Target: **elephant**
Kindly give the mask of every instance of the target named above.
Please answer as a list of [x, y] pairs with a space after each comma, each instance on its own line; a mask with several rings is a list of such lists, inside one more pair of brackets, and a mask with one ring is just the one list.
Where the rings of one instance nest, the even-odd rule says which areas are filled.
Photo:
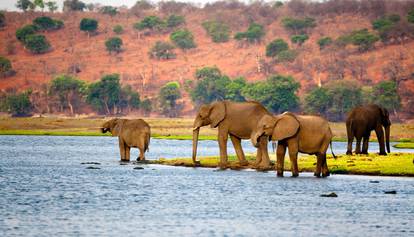
[[[212, 129], [218, 127], [218, 140], [220, 152], [220, 158], [219, 167], [224, 170], [227, 166], [227, 142], [229, 135], [233, 144], [240, 165], [248, 165], [248, 162], [245, 157], [241, 144], [241, 139], [249, 139], [255, 131], [258, 121], [265, 115], [272, 115], [259, 103], [254, 101], [244, 102], [219, 101], [209, 104], [205, 104], [200, 107], [194, 120], [193, 129], [193, 149], [192, 158], [195, 165], [200, 164], [196, 160], [197, 148], [199, 132], [200, 128], [207, 125], [211, 125]], [[267, 150], [267, 137], [263, 137], [259, 142], [255, 164], [260, 168], [267, 168], [270, 166], [270, 162]]]
[[[389, 154], [390, 152], [390, 146], [389, 142], [390, 138], [390, 132], [391, 122], [389, 118], [389, 113], [387, 109], [374, 104], [369, 105], [357, 107], [350, 111], [346, 120], [347, 133], [348, 143], [346, 155], [352, 155], [352, 145], [354, 137], [356, 138], [356, 143], [355, 154], [368, 154], [368, 148], [369, 138], [372, 130], [375, 130], [379, 145], [380, 150], [379, 155], [387, 155], [385, 150], [384, 137], [384, 132], [382, 127], [386, 128], [385, 129], [385, 135], [386, 147]], [[363, 142], [362, 151], [361, 150], [361, 141], [363, 138]]]
[[104, 123], [101, 129], [102, 133], [111, 132], [112, 136], [118, 136], [121, 161], [130, 161], [130, 148], [135, 147], [139, 149], [140, 153], [136, 161], [145, 161], [145, 156], [144, 154], [149, 148], [151, 131], [150, 133], [150, 127], [144, 120], [140, 119], [124, 119], [114, 118]]
[[[299, 173], [298, 169], [297, 160], [298, 152], [309, 154], [317, 156], [317, 162], [316, 169], [314, 173], [315, 177], [320, 177], [321, 173], [323, 178], [329, 176], [329, 171], [326, 160], [326, 152], [331, 142], [333, 136], [328, 121], [318, 116], [304, 115], [296, 115], [290, 112], [285, 112], [285, 113], [275, 116], [266, 115], [258, 122], [256, 132], [251, 138], [253, 145], [257, 146], [259, 139], [263, 136], [268, 136], [270, 141], [278, 141], [276, 153], [277, 157], [277, 176], [282, 177], [284, 169], [284, 160], [286, 149], [288, 146], [291, 164], [292, 176], [297, 177]], [[335, 156], [332, 151], [333, 156]]]

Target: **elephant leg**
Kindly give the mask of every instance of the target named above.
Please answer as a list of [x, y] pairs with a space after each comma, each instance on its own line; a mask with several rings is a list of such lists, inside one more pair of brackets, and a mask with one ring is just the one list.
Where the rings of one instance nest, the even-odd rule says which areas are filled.
[[355, 152], [356, 154], [360, 154], [361, 152], [361, 143], [362, 137], [357, 136], [356, 139], [356, 147]]
[[218, 140], [220, 152], [220, 161], [219, 166], [222, 170], [223, 169], [227, 168], [227, 163], [228, 159], [227, 154], [227, 148], [228, 132], [223, 130], [219, 130], [221, 129], [219, 128], [218, 136]]
[[385, 151], [384, 134], [383, 130], [381, 125], [378, 125], [375, 129], [376, 134], [379, 144], [379, 146], [380, 150], [379, 155], [387, 155], [387, 153]]
[[137, 160], [144, 161], [145, 159], [145, 155], [144, 148], [140, 147], [139, 148], [140, 153], [138, 158], [137, 159]]
[[232, 135], [230, 135], [230, 138], [235, 149], [237, 157], [239, 161], [240, 165], [244, 166], [247, 165], [248, 165], [248, 161], [246, 160], [245, 155], [241, 146], [241, 139], [236, 137]]
[[320, 177], [323, 163], [322, 158], [323, 160], [322, 155], [323, 154], [319, 153], [317, 155], [316, 153], [317, 159], [316, 168], [314, 174], [315, 177]]
[[321, 166], [322, 170], [322, 177], [326, 177], [331, 175], [330, 174], [327, 164], [326, 153], [324, 153], [324, 155], [323, 153], [321, 157], [322, 162]]
[[281, 142], [278, 142], [277, 151], [276, 150], [277, 159], [277, 163], [276, 168], [277, 172], [277, 176], [282, 177], [283, 177], [284, 167], [284, 159], [286, 151], [286, 144], [282, 144]]
[[368, 146], [369, 142], [370, 132], [363, 137], [362, 153], [363, 154], [368, 154]]
[[298, 143], [297, 138], [293, 139], [290, 139], [286, 142], [288, 142], [289, 158], [290, 156], [292, 175], [293, 177], [297, 177], [299, 174], [297, 161], [298, 149]]
[[125, 157], [125, 144], [123, 140], [119, 137], [119, 147], [120, 151], [121, 161], [127, 161]]
[[353, 133], [351, 131], [349, 135], [348, 133], [348, 141], [347, 150], [346, 154], [348, 155], [352, 155], [352, 145], [354, 137]]
[[130, 161], [130, 147], [128, 145], [124, 144], [125, 150], [125, 160]]
[[259, 167], [262, 160], [262, 150], [259, 142], [259, 148], [257, 148], [256, 158], [255, 165], [257, 167]]
[[267, 145], [268, 141], [267, 142], [267, 137], [264, 136], [260, 138], [259, 148], [261, 156], [261, 161], [259, 165], [262, 168], [266, 169], [270, 167], [270, 160], [269, 158]]

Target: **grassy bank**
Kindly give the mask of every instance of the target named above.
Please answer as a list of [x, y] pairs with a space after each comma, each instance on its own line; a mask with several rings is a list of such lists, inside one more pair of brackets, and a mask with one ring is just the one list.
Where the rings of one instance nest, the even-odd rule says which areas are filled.
[[[108, 119], [102, 118], [73, 118], [51, 117], [14, 118], [6, 117], [0, 117], [0, 135], [45, 135], [68, 136], [103, 136], [107, 135], [100, 132], [100, 126]], [[192, 130], [193, 118], [143, 118], [150, 124], [152, 132], [154, 138], [167, 139], [179, 139], [184, 140], [191, 139], [192, 135]], [[391, 128], [391, 140], [404, 142], [405, 144], [414, 142], [414, 124], [393, 124]], [[334, 141], [346, 141], [346, 128], [344, 123], [329, 123], [334, 134]], [[217, 129], [211, 129], [208, 125], [200, 130], [200, 140], [216, 140]], [[376, 139], [374, 131], [371, 137], [372, 141]]]
[[[328, 165], [332, 174], [344, 174], [367, 175], [394, 176], [407, 176], [414, 177], [414, 154], [408, 153], [392, 153], [387, 156], [381, 156], [374, 154], [349, 156], [345, 155], [339, 156], [335, 159], [330, 156], [328, 158]], [[298, 159], [298, 164], [300, 172], [314, 172], [316, 164], [316, 156], [300, 156]], [[156, 161], [152, 161], [151, 163], [174, 166], [194, 167], [191, 158], [179, 158], [175, 159], [161, 159]], [[229, 156], [229, 168], [234, 170], [250, 168], [254, 169], [254, 158], [252, 155], [248, 155], [249, 165], [241, 167], [236, 160], [235, 156]], [[200, 160], [200, 167], [214, 168], [218, 167], [219, 157], [202, 157], [197, 160]], [[285, 162], [285, 170], [290, 170], [290, 162], [287, 156]], [[274, 166], [269, 170], [275, 170]]]

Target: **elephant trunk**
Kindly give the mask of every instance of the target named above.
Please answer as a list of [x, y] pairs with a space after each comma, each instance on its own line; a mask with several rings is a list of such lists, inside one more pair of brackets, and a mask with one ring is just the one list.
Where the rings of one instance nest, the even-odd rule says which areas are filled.
[[192, 160], [194, 165], [198, 165], [199, 163], [199, 161], [196, 161], [197, 149], [199, 133], [200, 128], [198, 127], [196, 127], [193, 131], [193, 141], [192, 139], [193, 145]]
[[390, 152], [390, 126], [386, 126], [385, 129], [385, 133], [386, 147], [389, 154]]

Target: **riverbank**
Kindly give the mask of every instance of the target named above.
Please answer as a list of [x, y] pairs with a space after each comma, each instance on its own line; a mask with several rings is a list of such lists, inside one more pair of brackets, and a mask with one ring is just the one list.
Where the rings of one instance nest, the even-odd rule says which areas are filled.
[[[376, 154], [347, 156], [349, 155], [339, 155], [335, 160], [330, 154], [327, 161], [331, 174], [343, 174], [364, 175], [387, 176], [401, 176], [414, 177], [414, 154], [410, 153], [392, 153], [385, 156], [380, 156]], [[191, 158], [179, 158], [175, 159], [161, 159], [148, 162], [152, 164], [157, 164], [173, 166], [195, 167]], [[316, 164], [316, 157], [304, 155], [298, 158], [298, 164], [300, 172], [314, 172]], [[245, 166], [240, 166], [235, 156], [229, 156], [229, 169], [237, 170], [244, 169], [256, 169], [253, 164], [255, 160], [254, 156], [248, 154], [246, 158], [249, 162], [249, 165]], [[218, 168], [219, 157], [199, 157], [200, 165], [196, 167], [213, 168]], [[290, 161], [288, 157], [285, 158], [285, 171], [290, 171]], [[271, 171], [275, 170], [274, 161], [272, 163], [272, 167], [265, 171]]]

